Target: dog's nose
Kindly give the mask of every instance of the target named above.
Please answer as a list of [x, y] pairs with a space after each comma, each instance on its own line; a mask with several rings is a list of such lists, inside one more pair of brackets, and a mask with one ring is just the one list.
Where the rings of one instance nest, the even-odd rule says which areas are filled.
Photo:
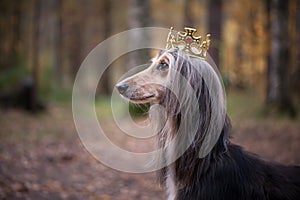
[[124, 94], [127, 89], [128, 89], [128, 85], [125, 83], [121, 82], [116, 85], [116, 86], [120, 94]]

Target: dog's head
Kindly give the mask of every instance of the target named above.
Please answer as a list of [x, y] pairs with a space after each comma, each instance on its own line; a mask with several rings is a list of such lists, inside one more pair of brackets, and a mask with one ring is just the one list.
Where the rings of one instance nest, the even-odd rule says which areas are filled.
[[167, 52], [161, 53], [151, 60], [152, 64], [145, 70], [125, 79], [117, 84], [116, 86], [120, 94], [127, 99], [134, 103], [156, 103], [160, 102], [164, 95], [166, 88], [170, 66], [170, 62], [171, 54]]
[[173, 137], [174, 136], [178, 137], [178, 141], [183, 141], [176, 146], [187, 147], [194, 138], [193, 144], [199, 143], [198, 148], [199, 156], [203, 157], [207, 155], [216, 143], [224, 125], [226, 114], [225, 94], [218, 74], [208, 62], [202, 59], [188, 55], [186, 52], [177, 49], [163, 50], [152, 60], [152, 64], [145, 70], [121, 81], [116, 86], [122, 96], [134, 103], [159, 103], [164, 109], [160, 106], [151, 106], [149, 115], [153, 124], [160, 124], [155, 127], [162, 137], [166, 135]]

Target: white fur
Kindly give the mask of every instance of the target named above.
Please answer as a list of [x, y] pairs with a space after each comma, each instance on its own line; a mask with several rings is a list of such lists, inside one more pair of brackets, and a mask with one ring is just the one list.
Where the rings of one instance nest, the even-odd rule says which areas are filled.
[[[176, 198], [177, 190], [177, 189], [174, 178], [175, 175], [174, 164], [170, 164], [172, 165], [168, 166], [167, 173], [166, 186], [167, 188], [168, 200], [174, 200]], [[167, 155], [167, 159], [172, 159], [174, 150], [170, 144], [171, 140], [173, 139], [171, 135], [172, 134], [168, 134], [166, 146], [166, 150], [168, 157]]]
[[168, 200], [174, 200], [176, 196], [177, 190], [177, 189], [174, 179], [174, 171], [172, 167], [169, 167], [168, 170], [166, 182], [167, 192], [168, 196]]

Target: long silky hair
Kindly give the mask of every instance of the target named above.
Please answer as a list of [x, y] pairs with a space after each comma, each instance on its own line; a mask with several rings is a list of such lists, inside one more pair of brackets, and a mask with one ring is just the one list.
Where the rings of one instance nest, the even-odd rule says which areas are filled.
[[159, 106], [155, 105], [150, 107], [150, 119], [152, 125], [158, 133], [158, 146], [163, 149], [162, 154], [158, 159], [158, 163], [164, 167], [160, 171], [160, 179], [162, 183], [166, 180], [168, 167], [172, 166], [176, 175], [176, 182], [182, 184], [177, 187], [187, 185], [193, 176], [201, 176], [209, 166], [209, 160], [227, 150], [228, 134], [230, 127], [229, 119], [226, 114], [225, 104], [225, 95], [221, 81], [217, 73], [209, 63], [199, 58], [189, 56], [184, 51], [176, 49], [167, 50], [167, 56], [170, 62], [169, 65], [168, 79], [164, 96]]

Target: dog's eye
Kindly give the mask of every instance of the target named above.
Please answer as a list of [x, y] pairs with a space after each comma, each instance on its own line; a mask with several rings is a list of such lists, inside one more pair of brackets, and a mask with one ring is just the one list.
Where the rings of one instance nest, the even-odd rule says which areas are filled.
[[159, 71], [163, 71], [167, 70], [169, 66], [168, 63], [164, 62], [166, 61], [162, 61], [158, 64], [157, 68]]

